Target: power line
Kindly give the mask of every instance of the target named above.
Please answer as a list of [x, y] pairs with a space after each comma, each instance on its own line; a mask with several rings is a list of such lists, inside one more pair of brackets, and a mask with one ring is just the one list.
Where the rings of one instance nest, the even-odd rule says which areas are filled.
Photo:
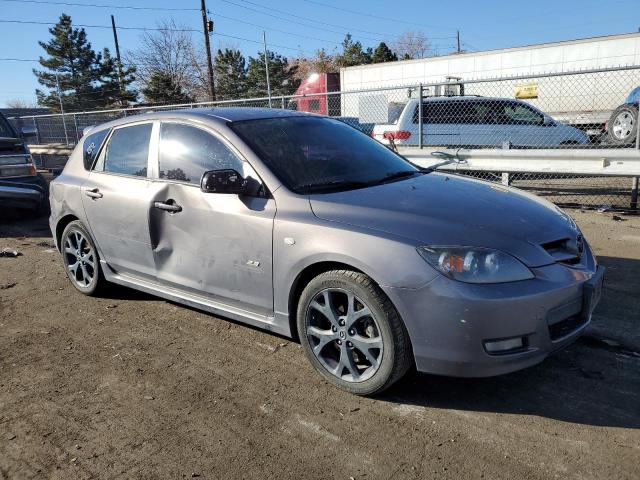
[[37, 4], [45, 4], [65, 6], [73, 6], [84, 7], [99, 8], [122, 9], [138, 10], [157, 11], [198, 11], [198, 8], [181, 8], [159, 7], [147, 7], [124, 5], [87, 4], [81, 3], [43, 0], [0, 0], [0, 1], [5, 2]]
[[[119, 26], [118, 29], [125, 30], [155, 31], [162, 31], [185, 32], [199, 32], [199, 30], [191, 29], [184, 29], [162, 28], [140, 27], [127, 27]], [[0, 23], [28, 24], [41, 25], [56, 25], [57, 22], [26, 21], [20, 20], [9, 20], [1, 19]], [[108, 25], [100, 25], [78, 24], [73, 25], [77, 27], [88, 28], [92, 28], [111, 29], [112, 27]]]
[[336, 6], [313, 0], [303, 0], [305, 2], [345, 12], [369, 17], [378, 19], [411, 25], [420, 26], [426, 28], [435, 28], [448, 29], [455, 30], [451, 27], [444, 27], [432, 25], [427, 25], [421, 24], [399, 19], [394, 18], [386, 16], [381, 16], [365, 12], [353, 10], [348, 9]]

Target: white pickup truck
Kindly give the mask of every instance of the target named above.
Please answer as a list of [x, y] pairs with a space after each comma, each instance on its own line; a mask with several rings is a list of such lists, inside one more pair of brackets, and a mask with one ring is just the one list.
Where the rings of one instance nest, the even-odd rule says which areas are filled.
[[[469, 96], [435, 97], [424, 98], [422, 102], [423, 145], [453, 147], [459, 146], [474, 147], [524, 147], [530, 148], [567, 145], [585, 145], [589, 143], [589, 138], [583, 131], [559, 122], [528, 104], [522, 101], [512, 99]], [[419, 145], [419, 122], [418, 99], [409, 99], [403, 108], [395, 109], [398, 113], [394, 123], [376, 125], [373, 130], [372, 137], [386, 144], [393, 143], [397, 145]]]

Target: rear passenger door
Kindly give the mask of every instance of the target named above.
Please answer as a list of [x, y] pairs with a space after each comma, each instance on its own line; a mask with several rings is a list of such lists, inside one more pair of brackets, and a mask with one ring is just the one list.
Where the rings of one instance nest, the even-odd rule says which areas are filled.
[[[456, 146], [460, 144], [460, 131], [454, 102], [446, 101], [426, 101], [422, 103], [423, 113], [423, 145], [436, 146]], [[419, 134], [419, 127], [418, 108], [416, 107], [413, 116], [412, 133], [412, 137], [416, 139], [416, 145]]]
[[[219, 169], [234, 169], [245, 177], [259, 178], [252, 168], [224, 138], [214, 131], [187, 123], [164, 121], [160, 125], [156, 187], [149, 223], [151, 242], [158, 280], [167, 286], [190, 291], [226, 305], [263, 315], [271, 315], [273, 310], [272, 267], [272, 228], [276, 209], [274, 200], [264, 192], [252, 195], [205, 193], [200, 190], [200, 180], [205, 171]], [[176, 211], [165, 210], [165, 205], [174, 205]]]
[[102, 260], [119, 273], [128, 273], [153, 278], [155, 268], [150, 243], [148, 225], [148, 214], [152, 198], [151, 183], [148, 178], [148, 167], [151, 135], [155, 127], [153, 122], [143, 122], [114, 128], [107, 140], [81, 189], [83, 205], [93, 237], [102, 255]]

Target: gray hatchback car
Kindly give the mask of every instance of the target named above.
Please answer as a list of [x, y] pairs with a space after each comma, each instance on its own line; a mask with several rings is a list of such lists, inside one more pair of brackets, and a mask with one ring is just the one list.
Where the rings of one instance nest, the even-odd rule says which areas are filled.
[[311, 364], [328, 381], [355, 394], [372, 394], [391, 386], [414, 364], [419, 371], [456, 376], [492, 376], [531, 366], [573, 341], [586, 327], [602, 290], [603, 271], [573, 220], [554, 205], [522, 191], [476, 180], [417, 168], [375, 140], [338, 120], [303, 113], [264, 109], [222, 108], [155, 113], [126, 118], [96, 127], [78, 144], [61, 175], [51, 184], [51, 228], [71, 283], [82, 293], [94, 295], [110, 281], [285, 335], [298, 337]]

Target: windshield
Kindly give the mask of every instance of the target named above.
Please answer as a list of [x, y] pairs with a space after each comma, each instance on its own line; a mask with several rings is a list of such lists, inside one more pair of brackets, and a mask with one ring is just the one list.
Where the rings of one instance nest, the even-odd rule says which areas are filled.
[[13, 130], [8, 123], [8, 122], [4, 117], [0, 115], [0, 137], [6, 137], [13, 138], [17, 137]]
[[419, 170], [383, 145], [354, 128], [339, 121], [323, 117], [301, 116], [264, 119], [234, 122], [229, 125], [254, 151], [273, 172], [288, 188], [297, 193], [305, 193], [365, 187], [418, 174]]

